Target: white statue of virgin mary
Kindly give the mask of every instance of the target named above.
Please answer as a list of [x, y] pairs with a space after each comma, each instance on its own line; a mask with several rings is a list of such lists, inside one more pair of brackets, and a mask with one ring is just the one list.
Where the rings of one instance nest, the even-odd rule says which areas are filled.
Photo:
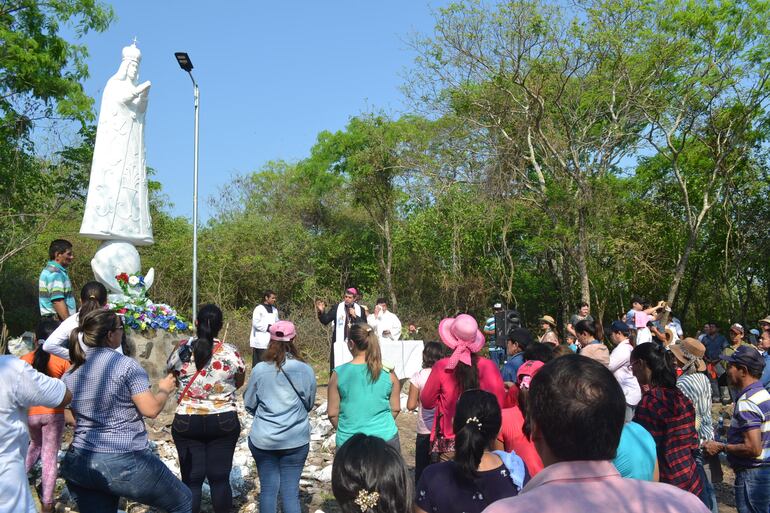
[[154, 243], [149, 207], [145, 157], [144, 125], [150, 82], [137, 83], [141, 53], [135, 43], [122, 50], [122, 61], [117, 73], [109, 79], [103, 93], [98, 124], [87, 199], [80, 234], [86, 237], [103, 240], [124, 241], [136, 246], [149, 245]]

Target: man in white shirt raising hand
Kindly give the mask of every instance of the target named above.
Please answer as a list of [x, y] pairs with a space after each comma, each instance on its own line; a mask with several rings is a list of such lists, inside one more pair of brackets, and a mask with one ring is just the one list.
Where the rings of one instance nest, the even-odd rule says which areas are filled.
[[399, 340], [401, 333], [402, 326], [400, 321], [396, 315], [388, 310], [387, 302], [385, 298], [378, 298], [373, 313], [367, 316], [367, 323], [374, 328], [380, 340], [388, 339], [395, 341]]

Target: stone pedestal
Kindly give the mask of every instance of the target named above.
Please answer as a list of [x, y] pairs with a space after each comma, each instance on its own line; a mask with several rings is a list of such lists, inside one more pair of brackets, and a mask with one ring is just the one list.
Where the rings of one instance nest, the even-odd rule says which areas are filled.
[[[132, 358], [136, 359], [148, 373], [153, 391], [157, 391], [156, 383], [166, 375], [166, 362], [168, 357], [181, 340], [189, 338], [190, 334], [186, 332], [170, 333], [161, 329], [142, 332], [126, 329], [126, 345], [124, 349]], [[169, 398], [163, 411], [156, 419], [146, 419], [148, 428], [160, 432], [164, 427], [169, 429], [177, 405], [176, 394]]]

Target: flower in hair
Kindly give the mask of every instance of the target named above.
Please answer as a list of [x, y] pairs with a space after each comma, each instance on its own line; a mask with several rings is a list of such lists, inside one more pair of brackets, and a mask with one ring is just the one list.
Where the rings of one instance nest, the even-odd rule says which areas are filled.
[[478, 418], [474, 416], [475, 417], [471, 417], [466, 420], [466, 424], [473, 423], [475, 423], [480, 431], [481, 429], [483, 424], [480, 422]]
[[359, 506], [362, 513], [369, 509], [373, 509], [377, 506], [379, 498], [379, 493], [375, 491], [370, 492], [361, 488], [358, 493], [357, 497], [354, 502], [355, 504]]

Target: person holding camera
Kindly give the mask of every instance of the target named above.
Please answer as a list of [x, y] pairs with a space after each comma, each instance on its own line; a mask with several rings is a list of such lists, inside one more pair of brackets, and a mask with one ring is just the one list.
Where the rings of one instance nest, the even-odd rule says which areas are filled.
[[[191, 508], [191, 495], [189, 490], [150, 449], [147, 431], [143, 417], [156, 418], [163, 409], [169, 396], [175, 390], [175, 378], [170, 374], [159, 380], [157, 393], [152, 392], [147, 372], [135, 360], [117, 352], [124, 330], [123, 320], [112, 311], [98, 309], [90, 312], [80, 319], [80, 325], [70, 334], [71, 368], [61, 379], [68, 389], [74, 391], [71, 409], [77, 423], [72, 441], [61, 464], [61, 474], [82, 513], [116, 511], [121, 497], [172, 513], [189, 513]], [[85, 350], [79, 344], [80, 334]]]
[[334, 321], [334, 329], [332, 333], [330, 348], [330, 373], [336, 366], [346, 362], [335, 362], [334, 351], [334, 343], [346, 343], [350, 329], [355, 324], [366, 323], [367, 312], [365, 307], [356, 303], [356, 298], [359, 294], [357, 288], [351, 287], [345, 290], [342, 302], [338, 303], [336, 307], [331, 308], [327, 311], [325, 302], [321, 300], [316, 302], [317, 315], [319, 320], [323, 325], [327, 325]]
[[229, 512], [232, 507], [232, 492], [229, 479], [235, 447], [240, 433], [240, 425], [236, 408], [236, 391], [243, 385], [245, 377], [245, 364], [236, 348], [216, 338], [223, 325], [223, 313], [216, 305], [208, 304], [200, 307], [196, 322], [197, 334], [177, 349], [178, 362], [173, 370], [179, 382], [181, 392], [178, 397], [178, 404], [172, 426], [172, 436], [178, 452], [182, 479], [192, 493], [193, 513], [200, 511], [202, 484], [207, 479], [210, 487], [213, 510], [217, 513]]
[[665, 301], [659, 301], [657, 305], [650, 307], [648, 302], [641, 298], [635, 297], [632, 304], [632, 311], [628, 313], [633, 316], [633, 323], [636, 330], [636, 335], [635, 342], [637, 346], [644, 343], [652, 342], [653, 333], [650, 329], [649, 324], [653, 321], [655, 321], [666, 306]]

